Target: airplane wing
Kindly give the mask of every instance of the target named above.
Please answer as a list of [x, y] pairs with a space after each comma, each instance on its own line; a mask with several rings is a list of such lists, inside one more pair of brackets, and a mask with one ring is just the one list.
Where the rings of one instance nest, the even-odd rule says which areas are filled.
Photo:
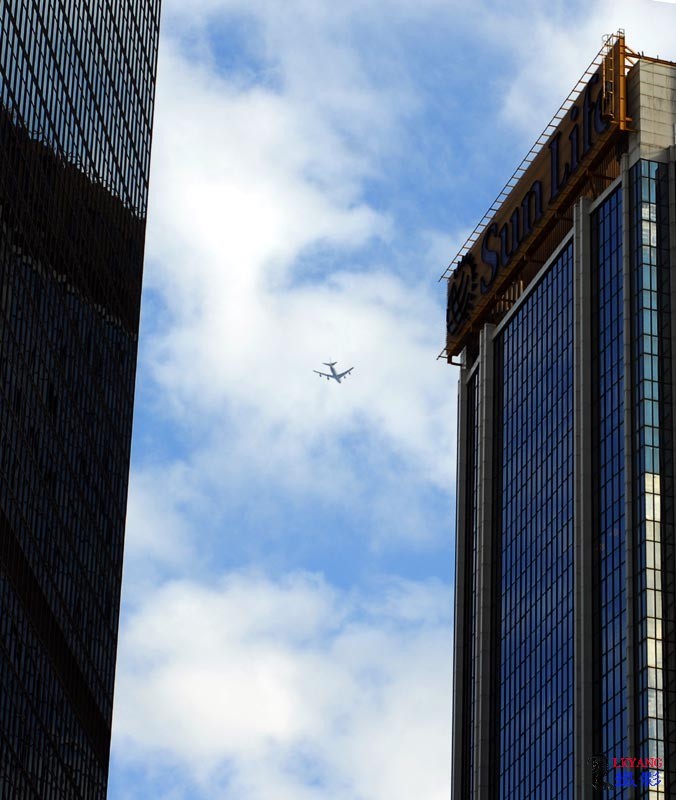
[[339, 379], [340, 379], [346, 376], [350, 373], [351, 373], [354, 368], [355, 367], [352, 367], [344, 372], [337, 375], [336, 377]]
[[332, 378], [333, 376], [326, 373], [321, 372], [314, 370], [313, 371], [314, 373], [319, 375], [323, 377]]

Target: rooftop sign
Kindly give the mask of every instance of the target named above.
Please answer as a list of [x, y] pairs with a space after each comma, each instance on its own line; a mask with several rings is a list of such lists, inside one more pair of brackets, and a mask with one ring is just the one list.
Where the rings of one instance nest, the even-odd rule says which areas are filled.
[[447, 354], [449, 358], [460, 353], [475, 322], [479, 321], [507, 287], [542, 232], [551, 223], [583, 178], [586, 170], [616, 129], [625, 129], [625, 95], [624, 38], [618, 36], [598, 57], [586, 74], [586, 80], [554, 130], [523, 171], [521, 176], [489, 221], [469, 243], [449, 278], [447, 309]]

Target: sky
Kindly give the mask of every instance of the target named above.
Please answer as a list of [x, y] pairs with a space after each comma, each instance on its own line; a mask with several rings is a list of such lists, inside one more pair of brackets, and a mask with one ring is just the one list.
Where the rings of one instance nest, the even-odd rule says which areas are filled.
[[[649, 0], [519, 2], [440, 0], [164, 0], [159, 61], [109, 796], [115, 800], [448, 800], [450, 760], [455, 445], [457, 370], [437, 358], [444, 345], [445, 292], [438, 278], [601, 46], [603, 35], [624, 27], [629, 47], [676, 60], [674, 4]], [[328, 360], [355, 371], [340, 385], [312, 373]]]

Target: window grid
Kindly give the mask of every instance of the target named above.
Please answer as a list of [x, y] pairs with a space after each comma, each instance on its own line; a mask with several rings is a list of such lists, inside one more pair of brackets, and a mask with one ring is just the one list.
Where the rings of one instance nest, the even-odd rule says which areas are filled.
[[529, 800], [534, 797], [568, 798], [573, 784], [573, 364], [572, 317], [573, 243], [565, 248], [496, 340], [496, 353], [502, 375], [501, 420], [501, 544], [502, 596], [500, 625], [499, 728], [499, 797], [511, 800]]
[[592, 349], [593, 417], [594, 439], [592, 469], [594, 477], [594, 563], [595, 585], [594, 610], [595, 726], [600, 730], [595, 749], [610, 759], [627, 752], [626, 639], [626, 596], [624, 490], [624, 404], [622, 194], [618, 187], [596, 210], [591, 216], [592, 288]]
[[[664, 408], [665, 394], [671, 396], [665, 363], [669, 356], [668, 298], [669, 286], [668, 261], [660, 251], [661, 206], [660, 202], [661, 184], [664, 179], [664, 166], [655, 162], [639, 161], [631, 170], [632, 235], [631, 247], [633, 323], [632, 327], [634, 415], [634, 545], [636, 613], [636, 693], [639, 752], [649, 757], [665, 758], [665, 740], [663, 638], [663, 598], [662, 547], [666, 520], [663, 515], [664, 472], [667, 465]], [[655, 787], [638, 787], [639, 796], [651, 800], [664, 796], [666, 787], [664, 782]]]
[[70, 0], [8, 0], [0, 4], [0, 798], [104, 798], [106, 792], [140, 302], [160, 0], [77, 2]]

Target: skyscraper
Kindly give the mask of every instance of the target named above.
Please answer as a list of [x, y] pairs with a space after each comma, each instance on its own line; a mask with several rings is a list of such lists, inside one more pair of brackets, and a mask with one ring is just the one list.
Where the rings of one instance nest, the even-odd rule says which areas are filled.
[[452, 798], [503, 799], [621, 797], [653, 798], [674, 796], [676, 789], [676, 555], [674, 548], [674, 380], [676, 341], [676, 65], [629, 51], [621, 31], [607, 42], [449, 268], [446, 357], [460, 365]]
[[142, 273], [160, 0], [62, 2], [58, 0], [7, 0], [0, 5], [0, 799], [105, 798], [107, 780]]

